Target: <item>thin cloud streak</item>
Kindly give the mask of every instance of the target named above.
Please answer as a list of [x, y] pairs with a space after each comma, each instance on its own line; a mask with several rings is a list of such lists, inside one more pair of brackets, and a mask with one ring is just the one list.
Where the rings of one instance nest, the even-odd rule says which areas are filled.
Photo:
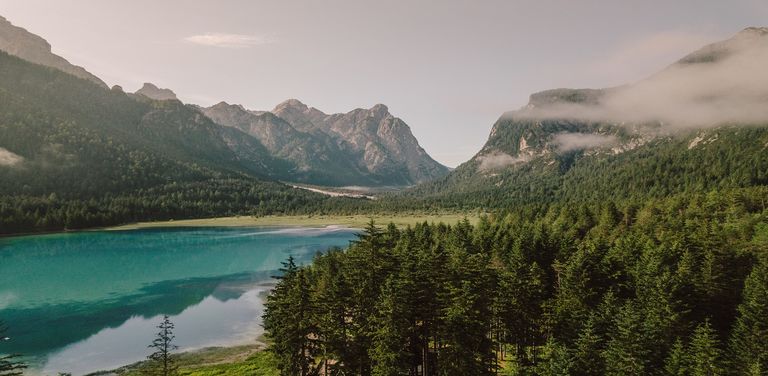
[[204, 33], [206, 34], [195, 35], [184, 38], [184, 41], [195, 44], [200, 45], [213, 47], [237, 49], [248, 48], [255, 46], [270, 44], [275, 42], [274, 38], [262, 35], [248, 35], [240, 34], [218, 33]]
[[530, 160], [530, 156], [526, 155], [514, 156], [501, 152], [493, 152], [488, 154], [480, 155], [477, 159], [480, 163], [478, 167], [478, 171], [487, 171], [499, 169], [512, 165], [526, 162]]
[[596, 148], [610, 146], [616, 144], [618, 140], [615, 136], [611, 135], [572, 133], [566, 133], [568, 132], [555, 135], [553, 142], [557, 147], [559, 151], [566, 152], [570, 151]]

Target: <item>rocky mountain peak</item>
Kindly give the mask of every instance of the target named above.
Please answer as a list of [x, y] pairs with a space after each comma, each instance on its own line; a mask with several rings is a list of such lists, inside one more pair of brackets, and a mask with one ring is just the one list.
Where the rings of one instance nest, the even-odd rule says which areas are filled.
[[387, 106], [383, 104], [375, 104], [369, 111], [377, 118], [382, 118], [388, 115], [389, 111]]
[[276, 106], [272, 112], [277, 112], [289, 110], [293, 110], [301, 112], [307, 111], [309, 107], [297, 99], [287, 99]]
[[177, 96], [172, 90], [168, 89], [162, 89], [151, 83], [144, 83], [142, 87], [134, 93], [137, 94], [142, 95], [151, 99], [158, 100], [178, 100]]
[[29, 32], [25, 29], [14, 25], [5, 18], [0, 16], [0, 50], [7, 52], [9, 54], [34, 63], [54, 68], [86, 80], [93, 82], [106, 89], [108, 86], [101, 80], [81, 67], [73, 65], [62, 57], [52, 53], [51, 46], [47, 41], [39, 36]]
[[230, 104], [226, 101], [222, 101], [208, 108], [209, 110], [222, 111], [229, 111], [248, 112], [252, 112], [248, 110], [242, 105], [240, 104]]

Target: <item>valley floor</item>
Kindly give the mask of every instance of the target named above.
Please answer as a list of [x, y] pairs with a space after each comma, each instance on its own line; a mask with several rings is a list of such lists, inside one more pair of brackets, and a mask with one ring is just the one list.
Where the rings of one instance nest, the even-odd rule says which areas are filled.
[[423, 222], [434, 223], [443, 222], [449, 224], [454, 224], [466, 218], [472, 223], [476, 222], [480, 216], [478, 213], [451, 214], [418, 214], [406, 213], [404, 214], [370, 215], [322, 215], [268, 216], [255, 217], [249, 216], [224, 217], [218, 218], [142, 222], [106, 228], [109, 230], [128, 230], [150, 228], [177, 227], [237, 227], [260, 226], [295, 227], [314, 227], [331, 226], [362, 227], [372, 219], [380, 226], [393, 223], [399, 227], [403, 227]]

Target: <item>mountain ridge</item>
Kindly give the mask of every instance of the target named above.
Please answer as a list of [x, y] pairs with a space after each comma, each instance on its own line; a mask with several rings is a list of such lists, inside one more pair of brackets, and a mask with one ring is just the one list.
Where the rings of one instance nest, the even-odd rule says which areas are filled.
[[135, 94], [144, 96], [151, 99], [156, 100], [162, 101], [167, 100], [178, 100], [177, 96], [172, 90], [165, 88], [162, 89], [151, 83], [146, 82], [141, 88], [135, 92]]
[[[254, 165], [245, 168], [261, 177], [275, 180], [335, 186], [357, 185], [372, 186], [407, 186], [423, 182], [446, 174], [448, 169], [432, 159], [420, 146], [407, 125], [401, 120], [390, 115], [386, 106], [379, 104], [368, 110], [358, 109], [346, 114], [326, 114], [315, 108], [308, 107], [296, 99], [289, 99], [277, 105], [271, 112], [248, 110], [241, 106], [231, 107], [223, 102], [208, 108], [196, 107], [198, 112], [214, 120], [223, 129], [211, 131], [211, 143], [226, 142], [235, 161]], [[44, 65], [89, 81], [107, 90], [105, 83], [82, 68], [70, 64], [63, 58], [52, 53], [50, 44], [42, 38], [12, 24], [4, 18], [0, 18], [0, 49], [29, 62]], [[175, 102], [184, 107], [174, 92], [148, 82], [130, 96], [140, 102]], [[108, 92], [124, 94], [122, 87], [116, 85]], [[151, 104], [158, 108], [169, 108], [175, 104]], [[82, 110], [71, 108], [75, 113]], [[199, 119], [189, 118], [193, 123]], [[186, 125], [176, 124], [181, 129]]]
[[[260, 139], [273, 153], [292, 161], [306, 170], [318, 169], [322, 170], [330, 166], [312, 166], [312, 159], [319, 158], [326, 164], [335, 162], [328, 155], [335, 155], [344, 166], [336, 166], [337, 171], [344, 169], [357, 175], [344, 177], [332, 185], [410, 185], [420, 183], [446, 174], [448, 169], [432, 159], [420, 146], [407, 125], [401, 120], [391, 115], [385, 105], [378, 104], [369, 109], [359, 108], [343, 114], [327, 114], [296, 99], [287, 99], [268, 112], [247, 110], [242, 105], [230, 105], [224, 102], [201, 110], [219, 124], [236, 127]], [[300, 141], [305, 147], [299, 150], [289, 150], [291, 139]], [[313, 182], [307, 178], [306, 182]]]
[[[638, 83], [603, 89], [556, 89], [533, 93], [527, 105], [517, 110], [504, 113], [494, 124], [486, 142], [478, 153], [447, 176], [413, 189], [405, 196], [452, 205], [512, 205], [555, 200], [655, 197], [708, 187], [746, 187], [766, 184], [768, 173], [768, 113], [760, 108], [768, 108], [768, 92], [762, 67], [768, 66], [768, 28], [748, 28], [731, 38], [702, 47]], [[718, 90], [729, 85], [740, 87], [738, 91]], [[730, 111], [711, 112], [719, 107]]]
[[93, 82], [103, 88], [109, 88], [101, 79], [87, 71], [82, 67], [71, 64], [64, 58], [52, 53], [51, 45], [43, 38], [30, 32], [23, 28], [14, 25], [0, 14], [0, 50], [5, 51], [10, 54], [31, 62], [60, 70], [86, 80]]

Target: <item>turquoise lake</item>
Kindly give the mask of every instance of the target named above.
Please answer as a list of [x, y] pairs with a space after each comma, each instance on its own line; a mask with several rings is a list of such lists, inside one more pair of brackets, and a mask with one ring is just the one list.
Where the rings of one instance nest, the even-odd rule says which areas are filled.
[[59, 372], [70, 372], [74, 375], [119, 367], [145, 358], [162, 314], [169, 314], [176, 327], [176, 343], [184, 350], [213, 346], [253, 343], [263, 332], [261, 321], [264, 295], [274, 283], [273, 276], [290, 254], [300, 263], [309, 263], [316, 253], [334, 247], [345, 247], [355, 238], [356, 230], [328, 227], [324, 228], [181, 228], [83, 232], [9, 238], [0, 238], [0, 319], [10, 326], [7, 341], [0, 341], [0, 353], [21, 353], [27, 356], [36, 373], [55, 375]]

